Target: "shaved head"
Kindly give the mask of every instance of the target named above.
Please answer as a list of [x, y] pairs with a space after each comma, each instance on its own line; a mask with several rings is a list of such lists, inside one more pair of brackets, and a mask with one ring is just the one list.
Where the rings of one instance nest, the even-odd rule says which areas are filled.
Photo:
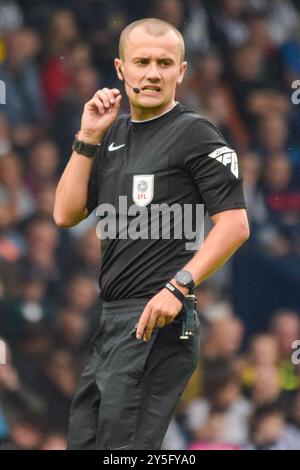
[[130, 33], [135, 29], [139, 27], [143, 29], [146, 33], [154, 37], [158, 37], [163, 36], [171, 32], [175, 34], [178, 40], [178, 47], [180, 55], [180, 62], [183, 62], [184, 58], [185, 50], [184, 41], [182, 36], [178, 29], [169, 23], [165, 21], [155, 18], [146, 18], [134, 22], [130, 24], [122, 31], [119, 42], [119, 57], [124, 61], [124, 51], [126, 47], [126, 43], [129, 39]]

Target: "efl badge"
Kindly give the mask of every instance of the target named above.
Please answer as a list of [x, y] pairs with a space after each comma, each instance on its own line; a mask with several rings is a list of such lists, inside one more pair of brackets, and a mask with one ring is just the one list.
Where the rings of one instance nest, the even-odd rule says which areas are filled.
[[224, 165], [224, 166], [229, 167], [233, 175], [237, 178], [239, 177], [238, 162], [236, 153], [231, 149], [226, 146], [224, 146], [218, 149], [207, 155], [210, 157], [215, 159]]
[[154, 193], [154, 175], [133, 175], [133, 191], [132, 195], [134, 203], [138, 206], [142, 207], [148, 205], [152, 201]]

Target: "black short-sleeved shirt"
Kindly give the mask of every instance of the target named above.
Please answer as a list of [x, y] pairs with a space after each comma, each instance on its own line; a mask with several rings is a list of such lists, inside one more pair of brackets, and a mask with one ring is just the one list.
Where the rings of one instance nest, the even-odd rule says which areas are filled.
[[[218, 130], [209, 122], [181, 103], [177, 103], [171, 110], [156, 118], [145, 121], [133, 122], [128, 115], [119, 117], [110, 128], [102, 141], [101, 149], [94, 162], [89, 184], [87, 209], [90, 212], [101, 204], [108, 203], [116, 207], [117, 219], [124, 215], [118, 207], [119, 196], [127, 196], [128, 206], [136, 204], [150, 210], [153, 204], [192, 204], [204, 204], [209, 216], [228, 209], [245, 208], [242, 186], [242, 181], [235, 152], [230, 148]], [[186, 238], [154, 239], [121, 239], [117, 224], [116, 238], [101, 240], [101, 250], [102, 258], [99, 284], [102, 298], [108, 300], [131, 298], [151, 297], [163, 288], [164, 284], [173, 277], [178, 270], [182, 268], [194, 254], [194, 251], [186, 250]], [[130, 216], [127, 220], [129, 224], [134, 217]]]

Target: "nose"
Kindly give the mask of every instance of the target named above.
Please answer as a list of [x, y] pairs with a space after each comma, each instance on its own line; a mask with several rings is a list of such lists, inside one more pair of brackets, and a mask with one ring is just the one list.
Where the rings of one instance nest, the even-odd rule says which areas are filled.
[[148, 68], [147, 69], [146, 78], [151, 81], [159, 81], [161, 77], [157, 66], [155, 63], [150, 63]]

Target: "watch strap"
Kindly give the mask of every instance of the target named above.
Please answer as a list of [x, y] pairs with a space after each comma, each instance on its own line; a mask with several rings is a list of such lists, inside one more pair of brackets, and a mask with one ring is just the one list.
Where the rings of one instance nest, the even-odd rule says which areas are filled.
[[97, 153], [98, 149], [100, 148], [101, 144], [93, 144], [87, 143], [78, 139], [76, 134], [72, 147], [72, 150], [81, 155], [83, 155], [89, 158], [93, 158]]

